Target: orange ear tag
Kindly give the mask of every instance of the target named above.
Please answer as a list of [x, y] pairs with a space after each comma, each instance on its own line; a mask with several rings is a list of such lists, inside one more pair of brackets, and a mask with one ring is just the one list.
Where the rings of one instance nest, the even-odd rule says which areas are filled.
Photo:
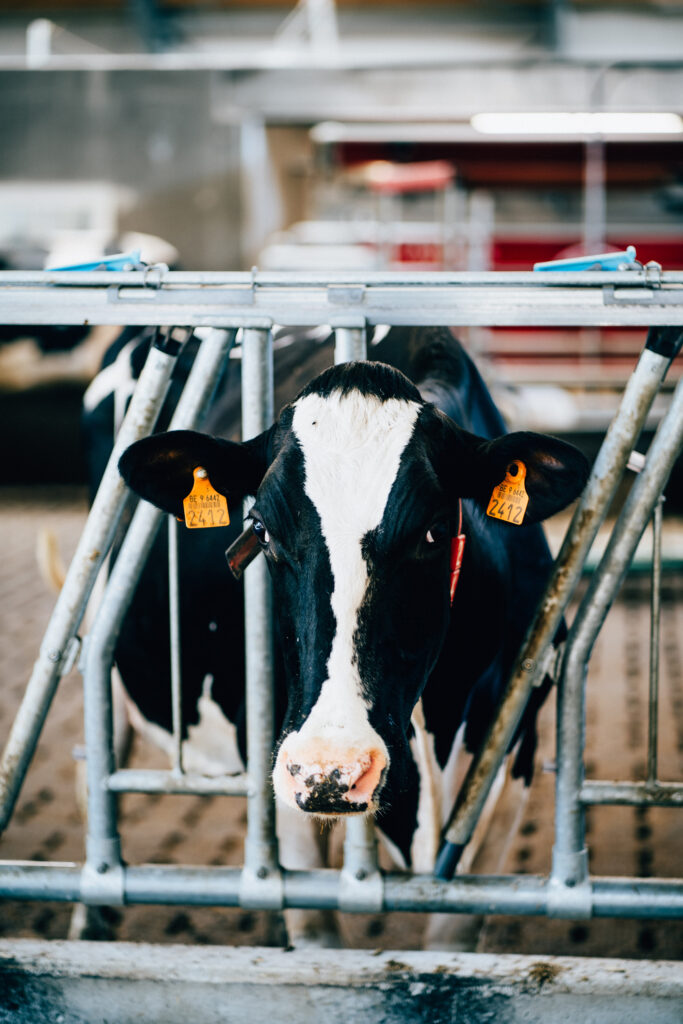
[[488, 516], [508, 522], [515, 525], [522, 525], [529, 498], [524, 483], [526, 472], [526, 465], [519, 460], [514, 460], [507, 468], [505, 477], [503, 482], [494, 487], [486, 512]]
[[227, 526], [230, 521], [226, 497], [216, 492], [211, 484], [206, 470], [202, 467], [196, 467], [193, 472], [194, 480], [193, 488], [183, 502], [184, 516], [185, 525], [189, 528], [207, 528]]

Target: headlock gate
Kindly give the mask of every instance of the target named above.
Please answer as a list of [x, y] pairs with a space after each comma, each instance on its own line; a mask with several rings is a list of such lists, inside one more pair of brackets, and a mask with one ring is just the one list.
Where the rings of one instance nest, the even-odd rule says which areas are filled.
[[[85, 728], [89, 802], [86, 858], [83, 864], [0, 861], [0, 895], [11, 898], [79, 901], [92, 905], [151, 903], [237, 906], [275, 910], [288, 907], [374, 912], [381, 910], [663, 918], [683, 917], [683, 880], [590, 877], [584, 835], [584, 811], [588, 805], [683, 806], [683, 784], [657, 779], [657, 729], [659, 586], [661, 563], [661, 493], [683, 444], [683, 380], [677, 386], [573, 622], [559, 669], [550, 664], [551, 640], [577, 584], [588, 551], [607, 512], [653, 401], [683, 341], [683, 273], [638, 271], [526, 274], [509, 273], [325, 275], [176, 273], [150, 267], [143, 273], [0, 273], [0, 322], [7, 323], [154, 325], [164, 327], [150, 351], [49, 625], [0, 765], [0, 830], [7, 825], [60, 678], [79, 657], [85, 684]], [[77, 633], [94, 583], [110, 546], [128, 496], [116, 466], [123, 450], [153, 430], [187, 328], [207, 328], [170, 425], [172, 429], [198, 427], [226, 359], [236, 342], [241, 344], [243, 438], [255, 436], [273, 421], [273, 325], [330, 325], [336, 333], [335, 361], [365, 358], [365, 327], [382, 324], [465, 326], [644, 326], [651, 330], [601, 448], [559, 554], [556, 567], [510, 679], [496, 721], [472, 763], [447, 828], [436, 877], [383, 874], [378, 870], [373, 827], [359, 818], [348, 822], [343, 870], [285, 871], [279, 865], [270, 779], [273, 715], [271, 606], [265, 559], [257, 559], [245, 572], [248, 767], [244, 774], [207, 778], [183, 770], [177, 632], [176, 522], [169, 523], [172, 622], [176, 622], [172, 677], [175, 759], [170, 771], [121, 769], [114, 763], [110, 674], [117, 633], [163, 514], [141, 502], [131, 522], [89, 635], [82, 642]], [[650, 517], [654, 525], [649, 751], [646, 778], [639, 782], [585, 781], [583, 761], [585, 677], [593, 645]], [[553, 863], [550, 877], [452, 875], [462, 847], [466, 846], [529, 695], [548, 670], [556, 675], [558, 699], [556, 809]], [[116, 796], [121, 792], [247, 795], [248, 823], [243, 868], [123, 865], [117, 828]]]

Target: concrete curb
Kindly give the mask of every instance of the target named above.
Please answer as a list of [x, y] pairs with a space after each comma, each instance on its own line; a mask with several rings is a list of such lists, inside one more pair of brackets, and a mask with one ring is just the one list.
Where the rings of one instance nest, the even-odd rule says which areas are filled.
[[254, 947], [209, 947], [54, 941], [0, 940], [0, 1022], [6, 1024], [230, 1024], [234, 1022], [284, 1022], [338, 1024], [405, 1024], [411, 1022], [474, 1024], [493, 1021], [497, 1024], [569, 1024], [618, 1024], [646, 1020], [651, 1024], [678, 1024], [683, 1018], [683, 963], [660, 961], [425, 952], [298, 949], [291, 951]]

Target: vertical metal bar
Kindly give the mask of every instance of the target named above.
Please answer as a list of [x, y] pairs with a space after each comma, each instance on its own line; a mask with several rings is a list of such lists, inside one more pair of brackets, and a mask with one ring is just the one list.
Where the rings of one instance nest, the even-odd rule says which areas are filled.
[[181, 657], [181, 633], [178, 561], [178, 523], [174, 516], [168, 516], [168, 563], [169, 585], [169, 631], [173, 742], [173, 772], [178, 775], [183, 775], [182, 730], [182, 680]]
[[361, 880], [377, 871], [378, 867], [377, 850], [377, 842], [374, 825], [372, 818], [361, 816], [355, 816], [347, 819], [344, 846], [344, 870], [353, 875], [356, 879]]
[[[352, 877], [356, 877], [360, 873], [362, 878], [377, 872], [377, 850], [373, 821], [361, 817], [351, 817], [346, 822], [346, 831], [344, 847], [344, 869]], [[351, 361], [367, 359], [366, 328], [344, 328], [338, 327], [335, 331], [335, 364]]]
[[[270, 776], [274, 738], [274, 724], [272, 599], [266, 559], [257, 559], [245, 570], [245, 634], [247, 738], [249, 788], [245, 861], [245, 872], [263, 879], [278, 869], [278, 861], [274, 806]], [[271, 331], [262, 329], [244, 329], [242, 339], [242, 431], [244, 441], [254, 437], [271, 425], [273, 416], [273, 352]]]
[[439, 857], [435, 871], [438, 877], [451, 878], [463, 849], [470, 839], [492, 783], [507, 751], [533, 687], [541, 682], [546, 670], [546, 657], [564, 611], [579, 578], [585, 558], [617, 488], [624, 467], [642, 428], [645, 418], [670, 364], [669, 357], [645, 348], [625, 389], [619, 409], [608, 430], [558, 556], [555, 569], [526, 637], [494, 720], [483, 745], [474, 757], [445, 830], [445, 843]]
[[113, 450], [50, 620], [24, 696], [5, 747], [0, 765], [0, 833], [8, 823], [59, 681], [68, 645], [78, 629], [94, 584], [117, 527], [128, 493], [118, 470], [118, 461], [123, 450], [136, 440], [151, 432], [164, 400], [179, 348], [173, 345], [165, 350], [153, 346], [150, 350], [128, 410], [116, 439]]
[[377, 843], [374, 824], [371, 818], [356, 816], [346, 820], [346, 832], [344, 846], [344, 863], [340, 878], [338, 898], [340, 910], [347, 912], [381, 912], [384, 908], [384, 879], [378, 868]]
[[635, 481], [612, 533], [609, 542], [575, 618], [567, 640], [561, 679], [558, 688], [558, 732], [555, 829], [552, 877], [554, 882], [573, 888], [586, 878], [587, 856], [584, 844], [583, 808], [580, 793], [583, 782], [583, 745], [585, 710], [585, 681], [587, 664], [593, 645], [610, 607], [622, 583], [648, 519], [659, 497], [683, 443], [683, 379], [676, 387], [669, 409], [660, 424], [648, 451], [644, 467]]
[[365, 360], [367, 356], [366, 332], [365, 327], [359, 328], [355, 327], [351, 328], [337, 327], [335, 331], [335, 354], [334, 358], [335, 364], [352, 361]]
[[[98, 866], [107, 872], [120, 864], [120, 847], [117, 827], [115, 795], [108, 790], [108, 780], [114, 769], [110, 673], [116, 639], [163, 514], [147, 502], [140, 502], [119, 552], [87, 643], [84, 664], [84, 714], [88, 777], [88, 812], [87, 867]], [[214, 330], [202, 343], [170, 424], [171, 429], [191, 428], [197, 424], [208, 406], [224, 363], [235, 339], [236, 331]]]
[[653, 524], [651, 595], [649, 690], [648, 750], [647, 759], [647, 783], [654, 784], [657, 778], [658, 738], [659, 670], [659, 660], [661, 613], [662, 540], [663, 497], [661, 495], [654, 508]]

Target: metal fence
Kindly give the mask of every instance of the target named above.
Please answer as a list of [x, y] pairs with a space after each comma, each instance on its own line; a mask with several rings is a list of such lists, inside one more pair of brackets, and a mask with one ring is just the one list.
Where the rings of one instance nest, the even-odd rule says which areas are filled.
[[[661, 492], [683, 443], [683, 381], [676, 389], [572, 625], [559, 672], [555, 848], [550, 876], [452, 876], [459, 854], [467, 842], [532, 689], [550, 669], [551, 639], [577, 584], [585, 558], [608, 509], [652, 403], [683, 340], [683, 274], [646, 269], [631, 272], [335, 275], [170, 273], [160, 269], [127, 273], [0, 273], [0, 321], [6, 323], [112, 324], [208, 327], [172, 419], [172, 429], [198, 426], [221, 369], [237, 339], [242, 343], [243, 437], [255, 435], [271, 423], [273, 384], [272, 325], [330, 324], [336, 335], [335, 360], [365, 357], [365, 327], [378, 324], [447, 325], [625, 325], [651, 328], [570, 525], [552, 577], [514, 669], [497, 718], [471, 766], [448, 826], [436, 877], [383, 874], [378, 870], [373, 827], [358, 818], [348, 822], [343, 870], [285, 871], [279, 865], [269, 773], [273, 743], [272, 646], [270, 594], [264, 559], [257, 559], [245, 572], [248, 766], [245, 774], [209, 778], [185, 772], [182, 764], [179, 673], [172, 669], [175, 757], [171, 771], [119, 770], [114, 762], [110, 674], [116, 636], [162, 517], [152, 506], [141, 502], [132, 519], [89, 635], [81, 642], [77, 633], [94, 583], [114, 536], [127, 496], [116, 465], [125, 447], [153, 430], [181, 344], [177, 329], [168, 328], [150, 351], [54, 611], [0, 764], [0, 830], [7, 825], [60, 678], [79, 657], [85, 684], [85, 727], [89, 797], [86, 857], [83, 864], [0, 862], [0, 895], [16, 898], [80, 901], [90, 904], [175, 903], [273, 909], [300, 907], [372, 912], [393, 910], [667, 918], [683, 916], [683, 880], [589, 877], [583, 830], [584, 809], [592, 804], [683, 806], [683, 785], [657, 780], [656, 736], [658, 673], [659, 580], [661, 569]], [[650, 516], [655, 516], [648, 776], [641, 783], [583, 780], [584, 679], [593, 645]], [[117, 829], [116, 794], [123, 792], [247, 795], [248, 819], [244, 867], [123, 866]], [[177, 621], [174, 521], [170, 525], [171, 619]]]

